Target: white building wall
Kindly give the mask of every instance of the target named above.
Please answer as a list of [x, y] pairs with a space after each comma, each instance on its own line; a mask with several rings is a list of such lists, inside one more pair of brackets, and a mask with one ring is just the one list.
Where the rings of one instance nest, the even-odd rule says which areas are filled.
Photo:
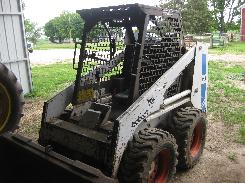
[[32, 89], [32, 81], [31, 76], [30, 63], [26, 43], [24, 25], [24, 21], [21, 4], [21, 0], [0, 0], [0, 62], [4, 64], [15, 74], [19, 81], [22, 85], [24, 92], [24, 94], [29, 93]]

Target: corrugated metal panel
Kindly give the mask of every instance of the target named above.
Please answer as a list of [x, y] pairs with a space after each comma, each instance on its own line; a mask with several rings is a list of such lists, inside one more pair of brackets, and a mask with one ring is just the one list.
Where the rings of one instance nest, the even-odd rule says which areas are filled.
[[8, 68], [14, 72], [22, 86], [25, 94], [32, 90], [32, 85], [30, 65], [26, 44], [23, 15], [21, 5], [21, 0], [0, 0], [0, 62], [4, 63]]

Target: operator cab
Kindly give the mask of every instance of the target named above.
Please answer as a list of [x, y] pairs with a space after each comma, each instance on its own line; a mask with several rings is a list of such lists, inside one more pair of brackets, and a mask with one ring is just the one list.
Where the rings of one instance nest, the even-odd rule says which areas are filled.
[[[82, 41], [76, 44], [80, 44], [80, 54], [79, 59], [76, 63], [76, 58], [74, 55], [74, 64], [77, 70], [77, 74], [73, 98], [73, 105], [80, 105], [91, 101], [98, 103], [109, 105], [114, 109], [122, 111], [128, 107], [143, 93], [167, 70], [180, 58], [181, 38], [182, 38], [181, 25], [177, 16], [172, 12], [165, 12], [158, 8], [149, 11], [148, 6], [136, 4], [128, 6], [123, 6], [76, 11], [85, 21], [83, 32]], [[115, 120], [121, 113], [118, 113], [114, 116]], [[135, 12], [142, 12], [136, 14]]]

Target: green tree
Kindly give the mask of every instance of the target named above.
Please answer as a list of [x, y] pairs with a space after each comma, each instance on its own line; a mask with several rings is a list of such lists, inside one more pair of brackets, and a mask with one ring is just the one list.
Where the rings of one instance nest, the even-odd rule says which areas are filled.
[[187, 1], [188, 0], [160, 0], [160, 6], [167, 9], [172, 9], [177, 10], [181, 12], [184, 10], [185, 5]]
[[56, 42], [54, 41], [56, 40], [58, 36], [57, 35], [58, 31], [58, 27], [56, 25], [55, 20], [56, 22], [55, 18], [46, 23], [44, 27], [44, 31], [46, 36], [50, 38], [48, 39], [52, 42]]
[[65, 39], [72, 39], [74, 42], [76, 38], [80, 38], [81, 36], [81, 30], [83, 29], [84, 23], [83, 21], [78, 14], [74, 13], [67, 12], [63, 12], [59, 17], [56, 17], [45, 24], [44, 29], [45, 35], [49, 38], [51, 42], [55, 42], [57, 39], [61, 44], [64, 40]]
[[[239, 23], [238, 21], [236, 22], [235, 20], [239, 20], [239, 18], [235, 18], [240, 16], [239, 8], [244, 2], [244, 0], [210, 0], [210, 4], [212, 9], [215, 20], [216, 26], [217, 28], [221, 33], [226, 31], [229, 30], [239, 29]], [[226, 13], [229, 16], [225, 16]]]
[[69, 38], [73, 40], [74, 42], [76, 39], [77, 38], [81, 38], [82, 32], [83, 26], [84, 28], [84, 23], [79, 14], [75, 13], [64, 12], [60, 17], [61, 17], [62, 23], [66, 23], [66, 25], [63, 30], [63, 34], [66, 35], [66, 38]]
[[185, 34], [186, 33], [196, 33], [198, 34], [211, 31], [214, 24], [213, 18], [212, 17], [212, 13], [208, 8], [208, 1], [206, 0], [168, 0], [166, 1], [161, 1], [161, 7], [168, 9], [172, 9], [180, 11], [180, 12], [182, 16], [182, 21]]
[[37, 43], [37, 41], [41, 36], [41, 28], [36, 26], [38, 25], [37, 24], [32, 22], [28, 19], [25, 19], [24, 23], [25, 27], [25, 29], [27, 41], [29, 41], [35, 44]]
[[207, 0], [188, 0], [182, 12], [183, 16], [183, 26], [185, 31], [186, 29], [186, 32], [191, 33], [202, 34], [200, 33], [210, 32], [214, 26], [214, 23], [211, 11], [208, 8], [208, 4]]

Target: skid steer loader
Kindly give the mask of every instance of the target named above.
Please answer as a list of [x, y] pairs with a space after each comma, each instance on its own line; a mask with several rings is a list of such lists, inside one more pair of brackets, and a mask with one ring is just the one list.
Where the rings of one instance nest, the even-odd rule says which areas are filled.
[[[0, 155], [1, 179], [6, 182], [21, 181], [26, 177], [25, 182], [121, 182], [125, 183], [132, 182], [162, 183], [170, 181], [175, 173], [177, 168], [186, 169], [193, 167], [199, 160], [204, 147], [206, 133], [207, 87], [207, 47], [199, 43], [187, 51], [184, 46], [180, 13], [175, 11], [137, 4], [124, 5], [81, 10], [77, 11], [85, 22], [81, 40], [75, 43], [73, 67], [77, 71], [74, 84], [66, 88], [44, 104], [38, 143], [20, 135], [5, 131], [0, 138]], [[7, 117], [0, 120], [0, 125], [4, 126]], [[0, 101], [3, 107], [6, 103], [3, 96]], [[4, 86], [1, 79], [0, 86]]]

